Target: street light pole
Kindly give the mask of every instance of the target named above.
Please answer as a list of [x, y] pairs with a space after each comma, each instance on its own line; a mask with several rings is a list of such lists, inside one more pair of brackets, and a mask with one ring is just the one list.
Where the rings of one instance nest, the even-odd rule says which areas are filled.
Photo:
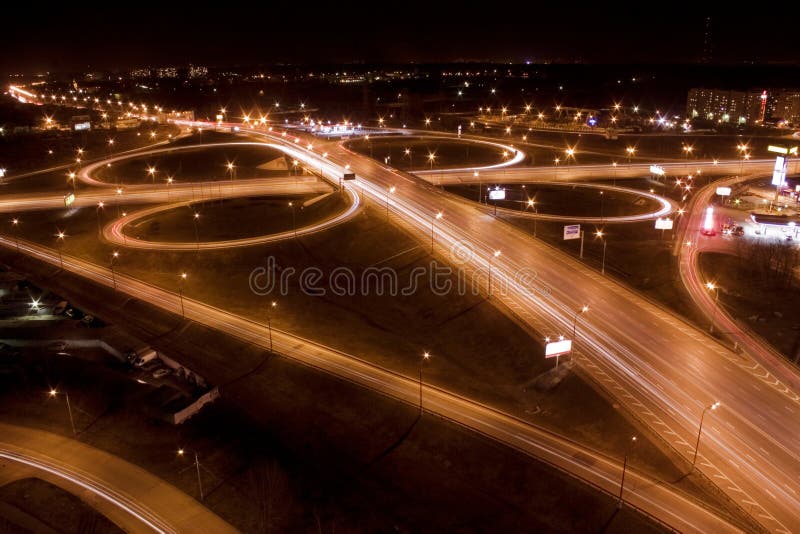
[[[536, 207], [535, 206], [535, 200], [529, 198], [525, 207], [526, 212], [529, 207], [533, 208], [535, 214], [538, 215], [538, 212]], [[534, 239], [536, 237], [536, 233], [537, 217], [533, 217], [533, 235]]]
[[631, 440], [631, 443], [628, 448], [624, 457], [623, 469], [621, 479], [620, 490], [617, 508], [621, 508], [623, 503], [623, 496], [625, 476], [628, 462], [628, 457], [630, 453], [633, 446], [636, 443], [637, 437], [633, 436]]
[[74, 420], [71, 408], [71, 404], [69, 398], [68, 392], [65, 392], [65, 396], [66, 404], [68, 411], [71, 427], [73, 434], [74, 437], [78, 436], [77, 435], [75, 427]]
[[267, 318], [268, 330], [269, 346], [269, 350], [272, 355], [273, 352], [273, 343], [271, 327], [271, 309], [275, 308], [277, 304], [275, 301], [272, 301], [270, 305], [267, 309]]
[[419, 413], [421, 417], [423, 413], [423, 376], [422, 374], [423, 370], [423, 366], [426, 361], [430, 359], [430, 353], [425, 351], [419, 365]]
[[196, 247], [198, 251], [199, 249], [199, 236], [197, 222], [200, 216], [198, 212], [194, 212], [192, 222], [193, 220], [193, 224], [196, 238]]
[[605, 274], [605, 261], [606, 253], [607, 241], [604, 237], [602, 230], [598, 230], [595, 234], [597, 238], [598, 237], [602, 239], [603, 243], [603, 251], [601, 267], [601, 274]]
[[198, 481], [198, 484], [201, 501], [204, 500], [204, 496], [202, 484], [198, 454], [196, 451], [194, 455], [195, 459], [195, 464]]
[[[195, 450], [194, 455], [194, 465], [196, 469], [197, 478], [200, 500], [203, 501], [204, 499], [204, 493], [202, 483], [198, 453]], [[181, 448], [177, 452], [179, 456], [184, 456], [185, 450]]]
[[[77, 437], [77, 434], [75, 426], [69, 398], [68, 392], [64, 392], [71, 428], [73, 435], [73, 437]], [[50, 397], [55, 398], [59, 392], [56, 389], [51, 389], [49, 392]]]
[[575, 312], [573, 322], [573, 333], [572, 337], [573, 341], [574, 342], [576, 334], [576, 330], [577, 320], [578, 316], [589, 311], [589, 306], [587, 305], [583, 305], [580, 309]]
[[19, 233], [18, 235], [19, 219], [17, 218], [13, 218], [11, 222], [12, 222], [12, 226], [14, 233], [16, 248], [18, 252], [20, 248], [19, 243]]
[[392, 186], [386, 190], [386, 210], [387, 220], [389, 217], [389, 195], [394, 193], [396, 190], [396, 186]]
[[180, 274], [178, 287], [181, 309], [181, 314], [184, 319], [185, 317], [185, 312], [183, 298], [183, 281], [186, 279], [187, 275], [185, 272]]
[[60, 267], [63, 271], [64, 264], [63, 266], [63, 252], [62, 254], [63, 243], [65, 236], [65, 232], [60, 231], [56, 234], [57, 240], [57, 248], [59, 253], [59, 257]]
[[119, 256], [118, 252], [114, 251], [111, 256], [110, 265], [111, 272], [112, 276], [112, 280], [113, 286], [116, 291], [117, 288], [116, 280], [115, 276], [114, 263], [115, 259]]
[[605, 262], [606, 254], [607, 242], [604, 238], [603, 243], [603, 253], [601, 267], [601, 274], [605, 274]]
[[102, 234], [101, 233], [100, 209], [104, 209], [104, 202], [100, 201], [97, 206], [96, 209], [97, 226], [98, 230], [98, 235]]
[[709, 334], [714, 332], [715, 320], [716, 312], [718, 307], [719, 287], [712, 282], [706, 282], [706, 288], [710, 290], [714, 290], [715, 292], [714, 307], [712, 311], [712, 315], [711, 322], [709, 330]]
[[440, 220], [443, 216], [443, 212], [437, 212], [433, 218], [432, 216], [431, 229], [431, 254], [433, 254], [434, 250], [434, 232], [435, 224], [436, 220]]
[[290, 201], [288, 206], [292, 209], [292, 213], [293, 233], [295, 238], [297, 237], [296, 220], [295, 209], [294, 202]]
[[718, 401], [705, 407], [702, 412], [700, 420], [698, 432], [692, 465], [692, 469], [694, 469], [696, 462], [702, 430], [704, 419], [705, 414], [709, 409], [713, 411], [720, 406], [720, 402]]

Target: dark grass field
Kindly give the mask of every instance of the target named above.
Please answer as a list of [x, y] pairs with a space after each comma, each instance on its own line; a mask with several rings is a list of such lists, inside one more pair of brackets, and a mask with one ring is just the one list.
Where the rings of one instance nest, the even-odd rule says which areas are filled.
[[[449, 186], [445, 189], [477, 202], [480, 195], [483, 204], [502, 208], [546, 214], [581, 217], [608, 217], [649, 213], [658, 207], [657, 203], [634, 193], [630, 193], [567, 185], [528, 184], [522, 185], [517, 184], [496, 186], [488, 184]], [[488, 198], [489, 188], [499, 187], [506, 190], [506, 199], [495, 201]], [[534, 200], [534, 207], [528, 206], [528, 200]]]
[[[383, 162], [389, 157], [388, 165], [404, 170], [417, 169], [422, 170], [431, 169], [431, 160], [428, 155], [434, 155], [432, 169], [459, 167], [481, 166], [501, 163], [504, 159], [513, 156], [509, 153], [504, 156], [502, 149], [465, 140], [410, 137], [391, 137], [371, 136], [369, 140], [358, 138], [347, 142], [345, 146], [357, 152]], [[410, 150], [409, 154], [404, 153], [406, 149]]]
[[218, 241], [273, 234], [306, 226], [332, 217], [347, 208], [347, 200], [337, 193], [332, 193], [304, 207], [304, 203], [315, 198], [310, 196], [299, 197], [271, 198], [262, 197], [227, 199], [220, 202], [197, 203], [168, 210], [139, 220], [124, 228], [126, 235], [152, 241], [163, 241], [188, 242], [197, 240], [204, 241]]

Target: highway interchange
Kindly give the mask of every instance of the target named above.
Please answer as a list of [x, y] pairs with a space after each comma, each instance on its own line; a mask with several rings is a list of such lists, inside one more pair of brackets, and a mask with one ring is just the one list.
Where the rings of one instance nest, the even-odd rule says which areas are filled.
[[[355, 210], [361, 196], [380, 206], [387, 204], [395, 221], [428, 240], [436, 212], [444, 215], [432, 228], [437, 254], [447, 257], [454, 250], [469, 250], [464, 267], [486, 271], [491, 261], [497, 282], [507, 288], [492, 298], [502, 309], [538, 332], [569, 331], [575, 310], [588, 303], [592, 309], [577, 333], [577, 362], [625, 408], [689, 461], [703, 408], [718, 400], [723, 407], [708, 415], [697, 467], [736, 503], [772, 532], [792, 532], [800, 526], [800, 464], [796, 453], [798, 425], [795, 414], [800, 408], [793, 371], [764, 358], [763, 344], [744, 344], [744, 354], [710, 338], [706, 333], [568, 256], [489, 215], [474, 203], [430, 186], [448, 180], [462, 183], [476, 178], [471, 171], [408, 174], [353, 153], [339, 143], [326, 143], [325, 150], [304, 148], [318, 141], [301, 132], [292, 137], [243, 128], [242, 134], [257, 142], [267, 143], [315, 170], [336, 185], [344, 172], [352, 171], [358, 177], [347, 185]], [[425, 386], [426, 410], [446, 417], [553, 464], [611, 493], [617, 490], [622, 466], [616, 461], [539, 429], [523, 421], [440, 388]], [[414, 377], [405, 377], [287, 332], [275, 332], [275, 351], [394, 397], [415, 403], [417, 387]], [[732, 531], [736, 529], [701, 506], [698, 502], [634, 472], [625, 500], [682, 531]], [[264, 346], [266, 326], [186, 298], [186, 317]], [[177, 294], [119, 274], [116, 280], [118, 289], [171, 311], [180, 310]], [[574, 166], [558, 168], [557, 181], [644, 175], [646, 165], [627, 166]], [[480, 169], [480, 181], [525, 182], [556, 179], [552, 168], [518, 169]], [[738, 172], [740, 161], [704, 162], [663, 164], [670, 175], [696, 170], [723, 175]], [[106, 285], [112, 285], [111, 272], [105, 267], [65, 255], [64, 268]], [[145, 203], [153, 200], [186, 202], [188, 183], [170, 191], [125, 187], [126, 202], [137, 193]], [[217, 195], [256, 194], [273, 194], [276, 185], [243, 182], [218, 189]], [[16, 195], [6, 210], [53, 208], [54, 197]], [[57, 266], [60, 260], [54, 250], [24, 241], [19, 250]], [[770, 160], [747, 161], [748, 173], [763, 172], [772, 166]], [[118, 243], [120, 224], [105, 226], [104, 237]], [[114, 192], [107, 184], [96, 184], [98, 197]], [[15, 238], [6, 235], [1, 242], [15, 248]], [[158, 245], [138, 241], [138, 248]], [[92, 180], [87, 169], [80, 179]], [[498, 249], [503, 254], [491, 260]]]

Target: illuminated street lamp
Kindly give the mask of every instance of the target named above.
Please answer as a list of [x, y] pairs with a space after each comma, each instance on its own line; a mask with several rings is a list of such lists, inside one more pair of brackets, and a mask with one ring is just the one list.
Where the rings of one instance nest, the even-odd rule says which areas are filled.
[[430, 167], [432, 171], [433, 167], [433, 166], [436, 156], [434, 153], [430, 153], [429, 151], [428, 155], [428, 159], [430, 163]]
[[431, 357], [429, 352], [425, 351], [420, 361], [419, 366], [419, 413], [421, 417], [423, 413], [423, 399], [422, 395], [423, 391], [423, 376], [422, 374], [423, 370], [423, 366]]
[[[200, 470], [200, 466], [198, 456], [198, 454], [195, 450], [194, 455], [194, 465], [196, 469], [197, 478], [200, 497], [200, 501], [204, 500], [204, 495], [201, 477]], [[182, 448], [177, 450], [177, 454], [180, 456], [184, 456], [186, 451]]]
[[719, 407], [721, 403], [718, 401], [710, 405], [705, 407], [702, 412], [700, 420], [697, 438], [693, 459], [692, 464], [692, 469], [694, 469], [696, 462], [703, 425], [704, 417], [706, 413], [709, 409], [713, 411]]
[[236, 167], [233, 162], [227, 162], [226, 165], [227, 171], [230, 173], [231, 179], [232, 182], [235, 178], [236, 171]]
[[96, 210], [96, 214], [98, 233], [99, 235], [101, 232], [101, 227], [100, 210], [104, 210], [105, 205], [103, 201], [99, 201], [97, 205]]
[[292, 218], [293, 232], [295, 239], [297, 236], [296, 222], [296, 218], [295, 207], [294, 202], [290, 201], [288, 204], [292, 211]]
[[580, 309], [575, 312], [573, 320], [573, 340], [575, 339], [576, 335], [576, 328], [578, 316], [583, 314], [589, 311], [589, 306], [587, 305], [583, 305]]
[[604, 234], [602, 230], [598, 230], [595, 232], [595, 236], [602, 239], [603, 245], [603, 251], [601, 267], [601, 274], [605, 274], [605, 263], [606, 253], [607, 241], [604, 237]]
[[626, 149], [628, 165], [630, 168], [631, 163], [631, 159], [634, 154], [635, 154], [636, 150], [634, 147], [628, 146]]
[[147, 172], [151, 177], [153, 181], [153, 185], [154, 183], [154, 178], [157, 171], [157, 170], [155, 167], [151, 166], [149, 168], [148, 166]]
[[119, 257], [119, 252], [115, 251], [111, 254], [110, 261], [110, 267], [112, 276], [112, 280], [113, 286], [115, 290], [117, 289], [117, 285], [115, 276], [115, 272], [114, 268], [115, 264], [115, 260]]
[[711, 324], [709, 330], [710, 334], [714, 332], [714, 327], [716, 311], [718, 307], [719, 287], [715, 283], [711, 282], [707, 282], [705, 285], [708, 290], [715, 292], [714, 307], [712, 313]]
[[[64, 394], [70, 422], [73, 435], [73, 437], [77, 437], [77, 434], [75, 426], [68, 393], [65, 390]], [[56, 389], [52, 388], [54, 389], [50, 389], [48, 393], [51, 398], [55, 398], [59, 393]]]
[[62, 249], [63, 245], [66, 235], [63, 231], [58, 230], [55, 236], [56, 238], [56, 243], [59, 254], [60, 267], [63, 271], [63, 258]]
[[[526, 203], [525, 210], [529, 208], [533, 209], [535, 214], [538, 215], [538, 211], [536, 207], [536, 200], [529, 198]], [[533, 217], [533, 237], [536, 238], [536, 233], [537, 221], [538, 217]]]
[[13, 232], [14, 234], [16, 247], [19, 252], [19, 238], [18, 233], [20, 220], [17, 218], [13, 218], [11, 221]]
[[387, 220], [389, 217], [389, 196], [390, 194], [394, 194], [396, 190], [396, 186], [392, 186], [387, 189], [386, 194], [386, 208]]
[[273, 352], [273, 344], [271, 326], [271, 320], [272, 310], [276, 308], [277, 304], [276, 301], [271, 301], [270, 305], [267, 308], [267, 318], [268, 332], [269, 346], [269, 350], [272, 355]]
[[[739, 143], [736, 148], [740, 153], [741, 160], [740, 158], [740, 176], [743, 172], [743, 166], [745, 159], [749, 159], [749, 154], [747, 153], [749, 146], [745, 143]], [[748, 156], [747, 158], [744, 156]]]
[[440, 210], [432, 217], [431, 224], [431, 254], [433, 253], [434, 249], [434, 236], [435, 222], [443, 218], [443, 214]]
[[619, 497], [617, 507], [621, 508], [623, 503], [623, 499], [624, 483], [628, 460], [628, 457], [633, 447], [636, 443], [638, 437], [633, 436], [624, 457], [623, 468], [621, 480]]
[[409, 168], [413, 168], [413, 154], [411, 149], [409, 148], [405, 148], [404, 151], [404, 155], [409, 157]]
[[489, 258], [489, 265], [488, 288], [488, 298], [491, 298], [492, 294], [492, 273], [493, 259], [498, 258], [501, 254], [501, 250], [495, 250]]
[[178, 284], [179, 294], [181, 309], [181, 313], [183, 318], [185, 318], [185, 312], [183, 298], [183, 285], [187, 277], [187, 273], [184, 272], [180, 274]]
[[570, 159], [574, 160], [575, 158], [575, 149], [571, 147], [570, 147], [565, 150], [565, 151], [567, 163], [569, 163]]

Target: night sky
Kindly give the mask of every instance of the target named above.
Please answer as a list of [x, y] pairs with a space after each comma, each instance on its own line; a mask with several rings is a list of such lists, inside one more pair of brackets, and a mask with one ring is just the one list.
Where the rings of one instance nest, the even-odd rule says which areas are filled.
[[[330, 1], [321, 7], [296, 1], [283, 7], [271, 1], [259, 7], [220, 3], [213, 9], [197, 4], [182, 7], [168, 4], [114, 3], [88, 9], [71, 2], [59, 7], [35, 8], [28, 17], [5, 21], [2, 30], [3, 52], [0, 56], [0, 73], [59, 71], [193, 63], [209, 65], [266, 64], [285, 62], [316, 64], [351, 62], [413, 62], [558, 60], [598, 63], [640, 63], [695, 62], [702, 56], [705, 12], [686, 6], [657, 18], [645, 13], [653, 7], [599, 4], [599, 9], [557, 4], [560, 11], [530, 1], [523, 6], [485, 2], [472, 6], [467, 3], [380, 2], [364, 3]], [[749, 8], [741, 11], [726, 9], [726, 16], [710, 13], [713, 21], [713, 60], [727, 62], [768, 62], [800, 59], [800, 42], [777, 24], [775, 15]]]

